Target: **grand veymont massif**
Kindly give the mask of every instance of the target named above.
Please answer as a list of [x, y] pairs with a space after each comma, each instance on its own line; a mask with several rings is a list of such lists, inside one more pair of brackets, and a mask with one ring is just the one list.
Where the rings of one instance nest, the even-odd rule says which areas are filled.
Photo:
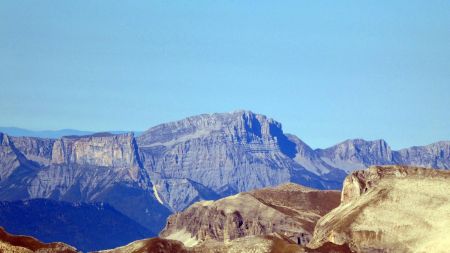
[[104, 250], [112, 252], [450, 252], [450, 140], [393, 151], [384, 140], [349, 139], [325, 149], [312, 149], [297, 136], [283, 132], [280, 123], [268, 117], [248, 111], [238, 111], [230, 113], [204, 114], [156, 126], [136, 135], [132, 133], [92, 133], [48, 138], [44, 137], [22, 136], [9, 132], [0, 133], [0, 227], [0, 252], [83, 252]]

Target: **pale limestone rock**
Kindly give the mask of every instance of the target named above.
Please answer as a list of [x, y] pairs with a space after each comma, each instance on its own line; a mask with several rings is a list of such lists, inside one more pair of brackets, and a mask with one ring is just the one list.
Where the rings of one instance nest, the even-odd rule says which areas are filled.
[[272, 233], [279, 233], [301, 244], [306, 244], [310, 239], [316, 221], [323, 215], [338, 205], [340, 193], [336, 191], [319, 191], [293, 184], [286, 184], [276, 187], [257, 190], [247, 193], [242, 193], [224, 198], [213, 202], [198, 202], [181, 213], [177, 213], [169, 217], [166, 228], [160, 233], [160, 237], [182, 241], [187, 246], [193, 246], [191, 242], [198, 243], [209, 240], [228, 242], [238, 238], [257, 235], [268, 235]]
[[449, 233], [450, 223], [450, 171], [436, 170], [415, 167], [397, 166], [374, 166], [366, 170], [353, 172], [345, 181], [342, 193], [342, 204], [320, 219], [316, 226], [310, 247], [318, 247], [326, 242], [341, 244], [348, 243], [356, 252], [447, 252], [450, 247]]

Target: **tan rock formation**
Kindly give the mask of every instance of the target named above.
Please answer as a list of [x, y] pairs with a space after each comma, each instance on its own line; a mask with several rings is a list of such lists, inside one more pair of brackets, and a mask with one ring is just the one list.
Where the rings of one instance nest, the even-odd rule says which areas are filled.
[[124, 246], [113, 249], [94, 252], [92, 253], [186, 253], [191, 252], [186, 249], [181, 242], [170, 240], [158, 238], [151, 238], [147, 239], [136, 241]]
[[250, 236], [239, 238], [226, 242], [221, 242], [213, 240], [207, 240], [193, 247], [184, 247], [182, 243], [177, 241], [159, 238], [154, 238], [137, 241], [115, 249], [100, 251], [95, 253], [181, 253], [349, 253], [351, 252], [348, 245], [336, 245], [331, 243], [327, 243], [321, 247], [316, 249], [311, 249], [297, 244], [291, 240], [279, 234], [275, 233], [274, 234], [262, 236]]
[[5, 253], [30, 253], [34, 252], [39, 253], [77, 253], [76, 249], [66, 244], [57, 242], [58, 243], [43, 243], [32, 237], [24, 236], [20, 236], [12, 235], [8, 233], [0, 226], [0, 252]]
[[160, 237], [182, 241], [187, 246], [193, 246], [203, 241], [210, 240], [225, 242], [246, 236], [265, 235], [277, 233], [287, 237], [299, 244], [305, 244], [310, 240], [316, 221], [323, 215], [338, 205], [340, 193], [336, 191], [320, 191], [291, 183], [272, 188], [267, 188], [246, 193], [242, 193], [215, 201], [205, 201], [196, 203], [184, 211], [173, 215], [169, 218], [165, 229], [161, 232]]
[[327, 242], [338, 244], [348, 243], [352, 249], [358, 252], [447, 252], [450, 248], [450, 171], [446, 171], [414, 167], [398, 166], [374, 166], [366, 170], [354, 172], [345, 179], [342, 194], [342, 200], [340, 206], [321, 218], [316, 225], [313, 239], [309, 245], [314, 248], [322, 245]]

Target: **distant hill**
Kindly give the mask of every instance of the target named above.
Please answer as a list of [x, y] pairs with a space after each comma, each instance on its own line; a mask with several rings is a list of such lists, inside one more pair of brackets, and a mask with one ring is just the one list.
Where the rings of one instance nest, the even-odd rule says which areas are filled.
[[[13, 127], [0, 127], [0, 132], [7, 134], [11, 136], [22, 137], [20, 136], [28, 137], [51, 138], [53, 139], [58, 138], [65, 136], [81, 136], [94, 134], [96, 132], [89, 131], [85, 131], [72, 129], [50, 130], [35, 131], [21, 128]], [[115, 134], [120, 134], [130, 132], [128, 131], [106, 131]], [[139, 136], [142, 132], [134, 132], [135, 136]]]
[[84, 251], [90, 251], [111, 248], [126, 244], [132, 241], [154, 236], [156, 235], [150, 231], [131, 219], [119, 212], [109, 205], [100, 203], [93, 204], [81, 203], [71, 203], [59, 201], [43, 199], [33, 199], [35, 200], [15, 201], [10, 202], [4, 201], [0, 202], [0, 226], [4, 227], [9, 233], [32, 236], [44, 242], [60, 241], [74, 246], [78, 249]]

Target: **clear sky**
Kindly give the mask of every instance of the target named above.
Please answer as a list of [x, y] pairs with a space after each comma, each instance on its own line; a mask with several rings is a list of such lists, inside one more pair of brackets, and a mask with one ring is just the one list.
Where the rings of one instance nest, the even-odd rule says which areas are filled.
[[2, 0], [0, 4], [0, 126], [15, 126], [34, 130], [70, 128], [85, 130], [143, 130], [157, 124], [203, 113], [222, 112], [246, 109], [269, 116], [281, 122], [286, 132], [294, 133], [314, 148], [326, 147], [349, 138], [386, 139], [394, 149], [450, 139], [450, 1], [257, 1], [237, 0], [181, 1], [38, 1]]

